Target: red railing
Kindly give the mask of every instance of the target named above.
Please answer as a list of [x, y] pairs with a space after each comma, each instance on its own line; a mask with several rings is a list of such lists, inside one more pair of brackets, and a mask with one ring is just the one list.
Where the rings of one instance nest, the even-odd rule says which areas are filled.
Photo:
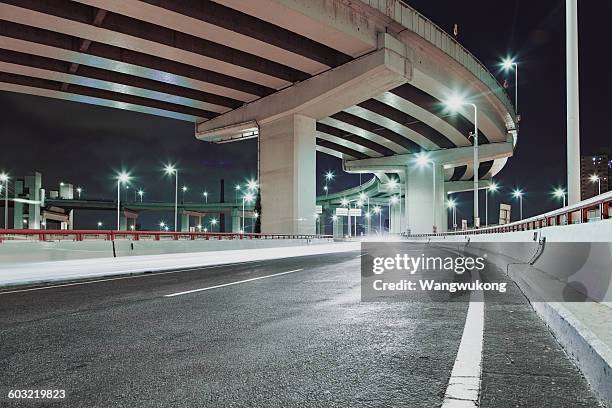
[[294, 234], [262, 234], [252, 233], [178, 232], [152, 231], [125, 231], [103, 230], [46, 230], [24, 229], [19, 230], [11, 229], [0, 229], [0, 243], [6, 241], [52, 241], [65, 240], [74, 241], [97, 240], [108, 240], [125, 239], [137, 241], [144, 240], [152, 240], [156, 241], [165, 240], [232, 240], [255, 239], [307, 239], [332, 238], [332, 236], [326, 235]]
[[434, 234], [413, 234], [412, 237], [427, 236], [466, 235], [471, 235], [535, 230], [540, 229], [545, 227], [584, 223], [594, 221], [598, 221], [609, 220], [612, 215], [612, 192], [608, 192], [601, 195], [585, 200], [573, 205], [522, 220], [507, 224], [475, 229], [452, 231]]

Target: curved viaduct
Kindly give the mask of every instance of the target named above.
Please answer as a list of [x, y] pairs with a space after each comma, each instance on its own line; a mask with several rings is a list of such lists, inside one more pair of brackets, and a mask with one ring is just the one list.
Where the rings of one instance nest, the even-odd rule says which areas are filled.
[[[342, 158], [346, 172], [376, 173], [384, 181], [386, 174], [398, 173], [405, 195], [404, 213], [397, 231], [430, 232], [433, 224], [444, 230], [446, 221], [443, 205], [446, 192], [470, 189], [474, 174], [470, 133], [474, 126], [474, 116], [470, 106], [450, 115], [442, 101], [458, 93], [477, 106], [480, 149], [479, 180], [495, 176], [512, 154], [517, 140], [517, 124], [512, 103], [492, 75], [461, 45], [413, 9], [399, 0], [366, 0], [346, 2], [339, 0], [223, 0], [194, 2], [186, 0], [3, 0], [0, 4], [0, 89], [126, 109], [194, 122], [197, 139], [218, 143], [259, 137], [263, 232], [314, 233], [316, 150]], [[420, 152], [427, 152], [434, 165], [416, 167], [413, 161]]]

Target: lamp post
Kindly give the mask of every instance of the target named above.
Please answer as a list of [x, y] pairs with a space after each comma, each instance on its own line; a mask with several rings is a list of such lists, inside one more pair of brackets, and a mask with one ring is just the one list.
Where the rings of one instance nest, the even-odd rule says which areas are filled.
[[240, 185], [238, 183], [235, 187], [235, 199], [237, 205], [238, 203], [238, 193], [241, 189]]
[[184, 185], [183, 185], [181, 189], [182, 193], [182, 204], [186, 203], [185, 202], [185, 194], [188, 190], [188, 187]]
[[324, 188], [326, 199], [328, 196], [328, 191], [329, 189], [327, 185], [324, 185], [323, 190]]
[[164, 230], [165, 227], [166, 229], [166, 225], [164, 221], [162, 221], [159, 223], [160, 231]]
[[98, 221], [97, 224], [97, 229], [100, 230], [103, 225], [104, 224], [100, 221]]
[[519, 189], [515, 189], [513, 192], [513, 197], [519, 199], [520, 209], [520, 220], [523, 220], [523, 195], [524, 195], [523, 191]]
[[0, 173], [0, 182], [4, 182], [4, 202], [5, 200], [4, 207], [4, 228], [8, 230], [8, 193], [9, 195], [8, 186], [9, 178], [8, 174], [4, 173]]
[[208, 204], [208, 193], [209, 192], [205, 191], [204, 190], [203, 195], [205, 199], [205, 203]]
[[245, 230], [245, 203], [250, 203], [254, 200], [254, 196], [253, 194], [249, 192], [244, 195], [242, 199], [242, 230], [243, 234]]
[[211, 226], [211, 232], [214, 232], [214, 227], [215, 227], [217, 223], [217, 219], [216, 218], [212, 218], [210, 222]]
[[488, 226], [488, 198], [489, 192], [493, 193], [497, 191], [498, 190], [498, 186], [495, 182], [491, 182], [487, 188], [485, 194], [485, 226], [489, 227]]
[[[256, 210], [253, 215], [253, 217], [256, 221], [259, 217], [259, 214]], [[255, 227], [253, 220], [251, 223], [251, 233], [254, 233], [254, 225]]]
[[473, 103], [465, 102], [460, 96], [452, 96], [446, 103], [447, 107], [453, 111], [458, 111], [463, 106], [468, 105], [474, 108], [474, 130], [473, 134], [474, 140], [473, 148], [474, 176], [474, 188], [474, 228], [479, 225], [478, 191], [479, 183], [479, 156], [478, 133], [478, 113], [477, 106]]
[[456, 232], [457, 227], [456, 212], [456, 203], [453, 199], [449, 199], [447, 202], [447, 206], [452, 212], [452, 216], [453, 228]]
[[122, 183], [127, 184], [130, 179], [130, 175], [125, 172], [121, 172], [123, 173], [118, 174], [117, 179], [117, 225], [116, 227], [118, 232], [120, 229], [120, 195], [121, 185]]
[[565, 189], [561, 188], [556, 188], [553, 193], [556, 198], [562, 199], [563, 207], [567, 206], [566, 205], [566, 193]]
[[78, 198], [80, 201], [81, 197], [82, 189], [81, 187], [77, 187], [76, 191], [77, 191]]
[[518, 113], [518, 65], [514, 60], [513, 58], [507, 57], [502, 62], [502, 67], [507, 71], [514, 69], [515, 75], [515, 85], [514, 83], [515, 91], [515, 113], [519, 114]]
[[167, 175], [175, 175], [175, 194], [174, 217], [174, 231], [177, 232], [177, 228], [178, 218], [177, 216], [178, 212], [178, 171], [173, 164], [169, 164], [165, 166], [164, 170]]
[[594, 174], [590, 176], [590, 181], [593, 183], [597, 183], [598, 185], [598, 195], [601, 195], [601, 178], [596, 174]]
[[140, 202], [142, 203], [143, 202], [143, 198], [144, 192], [141, 188], [140, 190], [138, 190], [137, 194], [138, 194], [140, 198]]

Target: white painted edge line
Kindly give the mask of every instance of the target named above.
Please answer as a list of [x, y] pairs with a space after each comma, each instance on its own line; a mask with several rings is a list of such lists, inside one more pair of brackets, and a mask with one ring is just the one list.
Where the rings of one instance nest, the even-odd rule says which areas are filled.
[[32, 288], [13, 290], [0, 292], [1, 295], [42, 290], [64, 287], [84, 285], [97, 283], [110, 281], [130, 279], [147, 277], [193, 271], [198, 270], [216, 268], [237, 265], [254, 263], [259, 261], [248, 261], [246, 262], [240, 262], [236, 263], [215, 265], [191, 268], [175, 270], [163, 272], [142, 273], [138, 275], [128, 276], [123, 276], [111, 278], [100, 279], [84, 281], [85, 282], [76, 282], [64, 284], [51, 285]]
[[[442, 408], [473, 408], [479, 406], [479, 401], [481, 382], [482, 356], [484, 329], [484, 296], [482, 292], [473, 291], [471, 294], [464, 329], [459, 348], [443, 401]], [[472, 276], [473, 280], [479, 279], [479, 274], [475, 271]]]
[[298, 269], [279, 273], [275, 274], [258, 277], [228, 283], [209, 287], [196, 289], [165, 295], [163, 297], [173, 297], [188, 294], [219, 288], [250, 282], [263, 279], [279, 276], [297, 272], [303, 271], [303, 267], [302, 269]]

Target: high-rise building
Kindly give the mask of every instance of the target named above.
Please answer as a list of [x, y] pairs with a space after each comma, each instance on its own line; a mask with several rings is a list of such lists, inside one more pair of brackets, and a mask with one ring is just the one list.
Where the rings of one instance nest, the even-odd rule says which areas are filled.
[[598, 182], [593, 180], [593, 176], [598, 177], [601, 185], [601, 193], [609, 191], [612, 186], [610, 179], [612, 176], [612, 148], [608, 148], [602, 149], [597, 153], [590, 155], [581, 156], [581, 199], [584, 200], [593, 197], [598, 194]]

